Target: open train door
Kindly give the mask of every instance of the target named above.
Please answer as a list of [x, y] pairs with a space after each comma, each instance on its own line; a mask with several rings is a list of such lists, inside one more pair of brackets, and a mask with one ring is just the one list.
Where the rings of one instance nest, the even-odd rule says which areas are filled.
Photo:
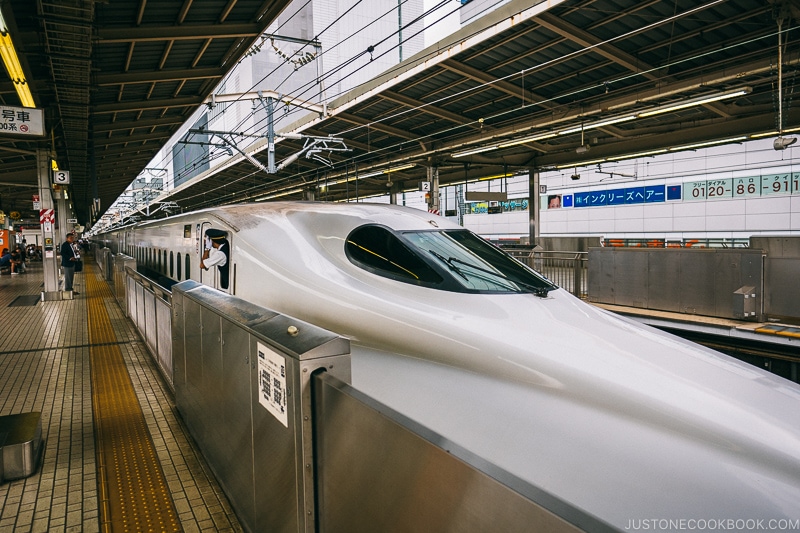
[[199, 227], [200, 243], [199, 250], [198, 265], [202, 262], [210, 262], [209, 257], [213, 253], [210, 248], [216, 242], [216, 250], [225, 256], [225, 261], [217, 265], [211, 266], [207, 269], [200, 268], [199, 278], [200, 282], [225, 292], [232, 293], [231, 271], [232, 271], [230, 254], [231, 250], [231, 245], [230, 241], [232, 232], [218, 228], [213, 228], [209, 222], [204, 222]]

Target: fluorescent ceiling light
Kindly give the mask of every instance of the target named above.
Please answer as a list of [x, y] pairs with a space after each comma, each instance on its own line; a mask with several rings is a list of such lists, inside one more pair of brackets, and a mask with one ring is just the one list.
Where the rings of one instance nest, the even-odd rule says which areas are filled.
[[558, 134], [551, 132], [549, 133], [544, 133], [535, 135], [513, 140], [506, 143], [499, 144], [497, 147], [500, 148], [504, 148], [526, 143], [530, 142], [534, 142], [554, 137]]
[[[387, 169], [378, 170], [358, 175], [357, 179], [367, 178], [395, 172], [415, 167], [417, 165], [410, 163], [395, 167], [391, 167]], [[340, 180], [343, 181], [348, 181], [346, 180]]]
[[605, 158], [596, 159], [582, 162], [558, 165], [554, 168], [558, 169], [578, 167], [594, 165], [595, 164], [605, 162], [606, 160]]
[[21, 102], [24, 107], [36, 108], [36, 106], [31, 93], [12, 41], [6, 23], [0, 10], [0, 55]]
[[747, 140], [747, 136], [739, 136], [735, 137], [712, 141], [691, 144], [674, 147], [670, 147], [668, 151], [677, 151], [686, 150], [705, 147], [719, 144], [723, 144], [739, 142]]
[[578, 132], [584, 130], [599, 128], [618, 123], [629, 121], [637, 118], [636, 115], [626, 115], [626, 116], [608, 119], [600, 122], [585, 124], [557, 132], [558, 135], [565, 135]]
[[359, 174], [358, 178], [360, 179], [372, 177], [380, 175], [384, 172], [380, 171], [374, 171], [367, 173], [363, 174]]
[[[751, 139], [757, 139], [767, 137], [777, 136], [780, 133], [776, 130], [775, 130], [768, 132], [764, 133], [752, 134], [748, 137]], [[784, 131], [788, 133], [789, 130]]]
[[619, 156], [609, 157], [605, 159], [609, 161], [614, 161], [624, 159], [628, 159], [640, 157], [646, 157], [654, 155], [661, 154], [667, 152], [667, 149], [658, 149], [654, 150], [636, 153]]
[[502, 173], [504, 174], [500, 174], [489, 176], [483, 177], [478, 179], [478, 181], [487, 181], [514, 176], [514, 174], [512, 173]]
[[694, 99], [679, 104], [671, 105], [639, 113], [635, 116], [642, 118], [670, 112], [691, 107], [698, 106], [713, 102], [748, 94], [753, 91], [751, 87], [743, 87], [743, 88], [713, 95]]
[[399, 166], [390, 168], [382, 171], [382, 173], [387, 174], [398, 171], [405, 170], [411, 168], [412, 168], [416, 165], [412, 163], [408, 164], [406, 164]]
[[488, 146], [479, 147], [459, 152], [453, 153], [452, 156], [457, 158], [475, 154], [496, 149], [498, 148], [498, 145], [492, 145]]
[[255, 201], [264, 201], [270, 199], [272, 199], [289, 195], [302, 192], [304, 190], [301, 188], [296, 188], [294, 189], [288, 190], [274, 194], [268, 195], [258, 199]]

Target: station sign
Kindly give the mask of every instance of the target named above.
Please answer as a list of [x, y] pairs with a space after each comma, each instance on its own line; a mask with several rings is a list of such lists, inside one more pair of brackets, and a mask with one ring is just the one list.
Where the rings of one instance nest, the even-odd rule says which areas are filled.
[[7, 106], [0, 106], [0, 135], [5, 134], [28, 136], [44, 136], [44, 115], [42, 109]]
[[53, 180], [54, 184], [61, 185], [66, 185], [70, 184], [70, 175], [69, 171], [63, 170], [53, 170]]

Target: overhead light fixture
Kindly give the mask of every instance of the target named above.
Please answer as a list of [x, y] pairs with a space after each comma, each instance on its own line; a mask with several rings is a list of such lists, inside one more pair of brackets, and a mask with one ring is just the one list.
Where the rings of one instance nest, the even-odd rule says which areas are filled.
[[490, 181], [496, 179], [505, 178], [514, 176], [514, 174], [512, 173], [502, 173], [504, 174], [499, 174], [488, 176], [483, 177], [478, 179], [478, 181]]
[[297, 188], [293, 189], [284, 191], [257, 199], [254, 201], [263, 201], [267, 200], [281, 197], [302, 192], [304, 190], [301, 188]]
[[658, 149], [654, 150], [641, 152], [619, 156], [607, 157], [606, 160], [611, 161], [615, 161], [625, 159], [630, 159], [640, 157], [646, 157], [661, 154], [667, 152], [667, 149]]
[[499, 144], [496, 148], [505, 148], [526, 143], [538, 141], [554, 137], [558, 134], [554, 132], [548, 133], [542, 133], [535, 135], [513, 140], [506, 143]]
[[471, 149], [460, 152], [456, 152], [452, 154], [452, 157], [459, 158], [457, 157], [462, 157], [496, 149], [498, 148], [498, 145], [490, 145], [488, 146], [484, 146]]
[[0, 55], [21, 102], [23, 107], [35, 108], [36, 106], [20, 63], [7, 26], [0, 10]]
[[604, 158], [597, 159], [586, 161], [574, 163], [569, 163], [560, 165], [556, 165], [555, 169], [571, 168], [575, 167], [590, 166], [599, 163], [605, 162], [607, 160]]
[[383, 170], [382, 173], [387, 174], [392, 173], [398, 171], [405, 170], [411, 168], [412, 168], [416, 165], [412, 163], [408, 164], [406, 164], [395, 167], [392, 167], [388, 169]]
[[702, 105], [718, 101], [748, 94], [753, 91], [751, 87], [745, 87], [713, 95], [688, 100], [679, 104], [670, 105], [639, 113], [635, 117], [642, 118]]
[[591, 123], [570, 128], [556, 132], [559, 135], [565, 135], [578, 132], [583, 130], [600, 128], [606, 126], [632, 120], [638, 117], [635, 115], [625, 115], [627, 116], [618, 117], [605, 120], [594, 123]]
[[751, 139], [758, 139], [766, 137], [772, 137], [777, 135], [780, 133], [776, 130], [772, 130], [772, 131], [762, 133], [752, 134], [748, 137]]
[[[412, 168], [416, 164], [410, 163], [391, 168], [373, 171], [366, 173], [357, 175], [357, 179], [361, 179], [368, 178], [391, 173]], [[349, 179], [343, 179], [336, 183], [347, 181]]]
[[701, 148], [721, 144], [726, 144], [730, 143], [741, 142], [747, 140], [747, 136], [738, 136], [719, 140], [697, 143], [686, 145], [679, 146], [675, 147], [671, 147], [668, 149], [670, 152], [674, 151], [691, 150], [689, 149]]

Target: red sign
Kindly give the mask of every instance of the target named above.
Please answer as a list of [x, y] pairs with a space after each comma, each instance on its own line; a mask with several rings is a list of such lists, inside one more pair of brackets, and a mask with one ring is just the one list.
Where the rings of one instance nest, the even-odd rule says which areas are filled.
[[40, 223], [44, 224], [45, 223], [51, 223], [51, 224], [55, 222], [55, 216], [54, 209], [44, 209], [40, 211]]
[[34, 194], [32, 200], [34, 202], [39, 202], [40, 200], [40, 198], [38, 194]]

